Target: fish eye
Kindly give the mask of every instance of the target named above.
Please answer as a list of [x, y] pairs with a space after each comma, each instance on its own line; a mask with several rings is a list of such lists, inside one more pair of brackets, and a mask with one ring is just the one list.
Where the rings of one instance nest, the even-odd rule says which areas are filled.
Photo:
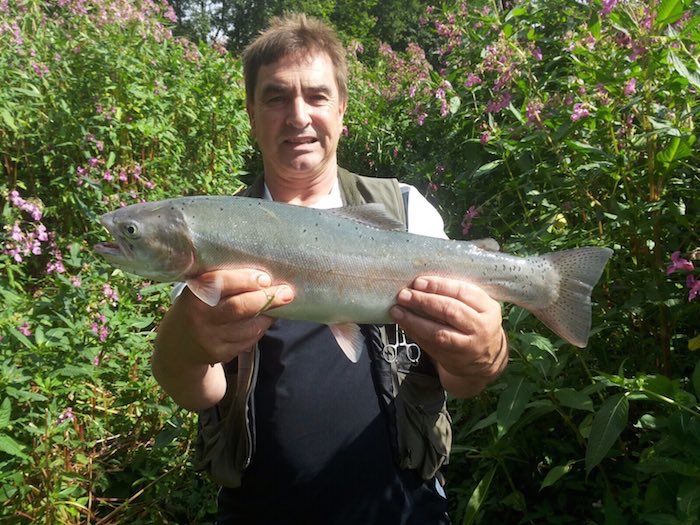
[[129, 222], [131, 223], [127, 223], [122, 226], [122, 231], [127, 237], [134, 238], [138, 237], [138, 229], [136, 225], [136, 224]]

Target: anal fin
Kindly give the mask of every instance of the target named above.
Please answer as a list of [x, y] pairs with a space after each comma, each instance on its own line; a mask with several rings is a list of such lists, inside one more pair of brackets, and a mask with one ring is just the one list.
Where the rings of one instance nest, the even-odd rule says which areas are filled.
[[359, 325], [351, 323], [328, 325], [337, 342], [343, 352], [351, 362], [356, 363], [359, 361], [364, 347], [364, 340]]

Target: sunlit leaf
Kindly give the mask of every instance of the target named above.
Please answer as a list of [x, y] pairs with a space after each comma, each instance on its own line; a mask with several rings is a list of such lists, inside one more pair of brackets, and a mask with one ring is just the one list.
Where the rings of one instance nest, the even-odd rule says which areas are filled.
[[5, 434], [0, 434], [0, 451], [10, 455], [22, 458], [26, 458], [27, 457], [23, 450], [23, 446], [11, 437]]
[[670, 24], [678, 20], [683, 15], [684, 7], [682, 0], [664, 0], [657, 6], [656, 18], [655, 22], [658, 26], [666, 24]]
[[9, 398], [5, 398], [0, 406], [0, 428], [4, 428], [8, 426], [10, 422], [11, 414], [11, 403]]
[[675, 70], [678, 73], [684, 78], [691, 84], [697, 88], [700, 88], [700, 75], [696, 72], [691, 72], [681, 60], [675, 52], [669, 50], [668, 55], [668, 60]]
[[475, 523], [478, 513], [483, 503], [486, 499], [490, 486], [496, 472], [497, 468], [495, 465], [480, 481], [472, 493], [468, 501], [464, 518], [462, 522], [463, 525], [470, 525]]
[[547, 487], [552, 486], [558, 482], [563, 476], [570, 472], [575, 462], [571, 461], [566, 464], [553, 467], [547, 474], [540, 487], [540, 491], [541, 490]]
[[524, 411], [531, 396], [535, 389], [534, 385], [523, 376], [515, 376], [510, 380], [507, 388], [500, 396], [496, 412], [499, 430], [499, 435], [505, 434], [512, 425], [518, 421]]

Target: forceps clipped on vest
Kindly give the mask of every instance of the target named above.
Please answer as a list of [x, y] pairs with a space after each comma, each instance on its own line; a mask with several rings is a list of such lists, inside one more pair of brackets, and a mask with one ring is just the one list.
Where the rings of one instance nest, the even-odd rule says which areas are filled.
[[408, 341], [404, 332], [395, 324], [395, 333], [394, 344], [392, 344], [387, 340], [384, 345], [382, 353], [384, 360], [390, 363], [396, 362], [400, 350], [403, 349], [405, 352], [409, 361], [413, 364], [417, 364], [421, 356], [421, 348], [416, 344]]

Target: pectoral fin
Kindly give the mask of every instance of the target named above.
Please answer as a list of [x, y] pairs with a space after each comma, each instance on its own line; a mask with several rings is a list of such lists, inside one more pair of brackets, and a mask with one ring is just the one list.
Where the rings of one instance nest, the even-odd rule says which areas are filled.
[[342, 324], [328, 325], [341, 349], [350, 361], [354, 363], [358, 362], [361, 356], [364, 346], [364, 340], [360, 328], [357, 324], [349, 323]]
[[221, 298], [221, 291], [223, 287], [221, 276], [217, 276], [213, 279], [208, 279], [204, 280], [200, 279], [191, 279], [186, 281], [186, 285], [194, 295], [206, 304], [213, 307], [217, 305]]

